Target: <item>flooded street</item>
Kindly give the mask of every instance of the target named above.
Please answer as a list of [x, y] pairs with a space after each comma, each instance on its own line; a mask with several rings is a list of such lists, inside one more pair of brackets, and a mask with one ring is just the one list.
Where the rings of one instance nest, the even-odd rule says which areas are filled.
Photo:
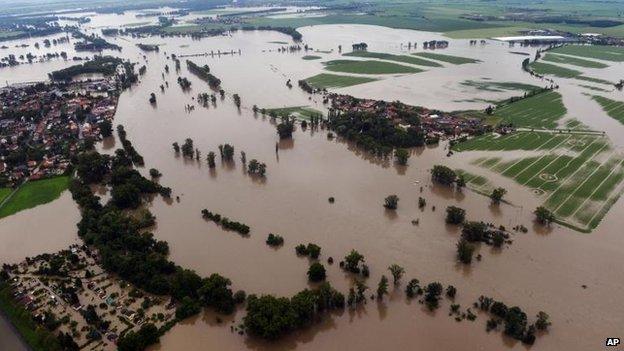
[[[500, 332], [485, 333], [486, 314], [479, 314], [476, 322], [457, 322], [447, 315], [450, 304], [446, 298], [441, 308], [433, 314], [415, 300], [407, 301], [402, 290], [409, 279], [418, 278], [422, 285], [435, 281], [458, 287], [457, 301], [465, 310], [482, 294], [523, 309], [532, 321], [539, 310], [550, 314], [554, 327], [531, 348], [537, 350], [598, 350], [606, 337], [621, 336], [624, 319], [624, 306], [620, 302], [624, 285], [624, 242], [620, 228], [624, 227], [624, 203], [617, 202], [594, 232], [585, 235], [554, 224], [549, 230], [534, 224], [532, 211], [541, 203], [529, 190], [500, 175], [488, 177], [495, 185], [506, 187], [508, 204], [492, 206], [488, 198], [468, 190], [454, 191], [431, 183], [429, 170], [437, 164], [469, 170], [468, 162], [457, 154], [446, 158], [447, 144], [413, 150], [407, 168], [373, 159], [341, 139], [327, 140], [327, 130], [297, 127], [292, 140], [280, 141], [270, 117], [252, 113], [252, 105], [267, 108], [307, 105], [325, 111], [321, 95], [308, 95], [296, 86], [290, 90], [285, 84], [320, 73], [323, 61], [339, 58], [338, 45], [348, 52], [352, 43], [366, 39], [370, 51], [402, 53], [401, 43], [445, 38], [438, 34], [360, 25], [302, 27], [304, 39], [313, 49], [334, 51], [313, 62], [300, 59], [306, 53], [279, 53], [273, 41], [290, 41], [289, 37], [275, 32], [234, 32], [231, 37], [117, 39], [112, 42], [124, 47], [121, 56], [148, 66], [140, 83], [121, 95], [114, 124], [123, 124], [133, 145], [145, 159], [144, 176], [154, 167], [163, 174], [159, 181], [181, 199], [168, 204], [158, 196], [149, 206], [157, 221], [154, 236], [169, 243], [171, 260], [204, 276], [217, 272], [233, 280], [233, 290], [242, 289], [249, 293], [289, 296], [309, 286], [307, 278], [308, 259], [295, 256], [294, 246], [313, 242], [322, 248], [321, 257], [332, 285], [346, 294], [353, 281], [337, 264], [353, 248], [363, 254], [372, 274], [366, 283], [373, 291], [382, 274], [389, 275], [387, 267], [395, 262], [407, 269], [403, 282], [382, 304], [370, 299], [364, 308], [332, 316], [321, 323], [270, 345], [230, 332], [230, 325], [242, 323], [243, 310], [217, 324], [215, 315], [208, 313], [176, 325], [152, 350], [324, 350], [460, 350], [471, 344], [480, 350], [526, 349], [525, 345], [502, 336]], [[393, 100], [445, 110], [482, 108], [488, 104], [462, 99], [501, 99], [518, 93], [477, 91], [458, 84], [465, 80], [487, 79], [542, 85], [520, 69], [524, 56], [507, 53], [512, 50], [534, 53], [536, 48], [510, 48], [496, 41], [471, 48], [465, 40], [452, 42], [442, 53], [481, 59], [484, 64], [445, 66], [417, 74], [383, 78], [379, 81], [336, 90], [359, 97]], [[59, 250], [77, 241], [76, 224], [81, 216], [67, 191], [56, 201], [0, 220], [0, 262], [16, 262], [26, 256]], [[484, 258], [468, 267], [456, 263], [456, 245], [461, 229], [444, 223], [445, 208], [452, 204], [466, 209], [468, 220], [481, 220], [510, 228], [523, 223], [530, 232], [512, 236], [513, 244], [499, 251], [484, 245], [478, 251]], [[594, 129], [605, 130], [618, 146], [624, 146], [622, 125], [607, 117], [598, 105], [583, 108], [589, 99], [575, 86], [562, 79], [561, 88], [568, 114]], [[209, 64], [212, 73], [221, 79], [226, 97], [205, 109], [194, 102], [198, 93], [211, 92], [207, 84], [187, 71], [184, 56], [213, 51], [236, 52], [232, 55], [188, 57], [199, 65]], [[2, 81], [19, 82], [45, 79], [47, 73], [71, 63], [56, 61], [0, 70]], [[250, 237], [242, 237], [202, 219], [200, 212], [204, 208], [251, 226]], [[204, 156], [227, 142], [236, 148], [235, 162], [209, 169]], [[239, 159], [239, 151], [267, 165], [267, 179], [259, 180], [246, 174]], [[190, 137], [202, 155], [200, 163], [174, 155], [172, 142], [182, 143]], [[179, 88], [173, 62], [164, 53], [181, 56], [181, 75], [193, 83], [188, 93]], [[269, 232], [284, 236], [285, 246], [275, 250], [264, 243]], [[382, 200], [392, 193], [400, 198], [397, 212], [385, 211]], [[135, 43], [162, 44], [158, 53], [142, 53]], [[241, 95], [242, 106], [239, 110], [231, 100], [234, 93]], [[417, 208], [420, 195], [428, 201], [425, 210]], [[158, 99], [154, 107], [147, 102], [152, 91]], [[110, 141], [98, 146], [108, 152], [114, 149]], [[163, 94], [158, 87], [166, 81], [170, 84]], [[187, 104], [197, 105], [193, 112], [184, 112]], [[329, 256], [335, 259], [334, 265], [324, 264]], [[161, 78], [167, 64], [171, 72]]]

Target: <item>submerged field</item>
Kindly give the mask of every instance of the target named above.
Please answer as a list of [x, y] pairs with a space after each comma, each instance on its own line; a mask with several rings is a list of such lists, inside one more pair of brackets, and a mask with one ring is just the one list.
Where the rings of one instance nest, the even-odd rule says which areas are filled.
[[469, 58], [457, 56], [427, 52], [420, 52], [412, 55], [414, 55], [438, 61], [449, 63], [456, 65], [481, 62], [480, 60]]
[[[62, 176], [53, 178], [35, 181], [31, 181], [21, 186], [17, 191], [0, 209], [0, 218], [5, 217], [26, 209], [32, 208], [36, 206], [50, 202], [58, 198], [63, 191], [66, 190], [69, 184], [69, 177]], [[4, 190], [0, 192], [0, 198], [3, 194]]]
[[624, 124], [624, 102], [614, 100], [597, 95], [592, 98], [599, 103], [603, 109], [609, 116], [623, 124]]
[[417, 57], [405, 55], [397, 55], [385, 53], [372, 52], [364, 51], [357, 51], [349, 53], [342, 55], [347, 56], [369, 58], [373, 58], [386, 60], [412, 64], [416, 65], [432, 67], [441, 67], [442, 65], [436, 62], [419, 58]]
[[587, 76], [583, 75], [583, 72], [573, 69], [567, 68], [557, 65], [549, 63], [539, 62], [532, 62], [530, 65], [531, 69], [537, 73], [543, 75], [551, 75], [562, 78], [571, 78], [588, 81], [601, 84], [612, 85], [612, 82], [597, 78]]
[[312, 117], [322, 117], [322, 112], [307, 106], [292, 106], [294, 107], [273, 108], [267, 109], [266, 112], [270, 114], [274, 114], [278, 116], [283, 117], [291, 116], [297, 118], [301, 120], [308, 120]]
[[600, 62], [583, 59], [575, 57], [549, 53], [547, 53], [542, 59], [542, 60], [550, 62], [566, 64], [582, 67], [593, 68], [604, 68], [608, 67], [608, 65]]
[[[552, 211], [560, 222], [587, 231], [595, 228], [621, 193], [624, 179], [624, 157], [612, 149], [607, 139], [597, 134], [584, 134], [529, 132], [518, 132], [507, 136], [485, 135], [455, 146], [456, 151], [498, 151], [495, 156], [476, 158], [471, 163], [492, 172], [498, 173], [513, 180], [529, 189], [543, 201], [543, 205]], [[519, 157], [513, 152], [518, 150], [531, 151], [528, 155]]]
[[305, 79], [307, 83], [316, 88], [320, 89], [335, 88], [339, 88], [352, 86], [365, 83], [371, 82], [376, 80], [375, 78], [365, 77], [348, 76], [331, 74], [322, 73]]
[[423, 71], [418, 68], [388, 62], [368, 60], [363, 61], [345, 60], [333, 60], [324, 63], [326, 71], [361, 74], [389, 74], [412, 73], [418, 73]]

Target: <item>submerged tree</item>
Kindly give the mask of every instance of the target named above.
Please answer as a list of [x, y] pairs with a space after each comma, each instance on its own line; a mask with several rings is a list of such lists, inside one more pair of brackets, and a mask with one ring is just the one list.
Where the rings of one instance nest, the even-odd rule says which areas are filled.
[[497, 187], [499, 188], [495, 188], [490, 195], [490, 197], [493, 203], [498, 204], [499, 204], [502, 199], [507, 192], [507, 190], [501, 187]]
[[538, 206], [534, 212], [534, 213], [538, 222], [542, 223], [540, 224], [548, 225], [555, 220], [555, 216], [554, 215], [551, 211], [546, 208], [542, 206]]
[[384, 275], [383, 274], [378, 284], [377, 291], [377, 297], [378, 299], [382, 299], [384, 295], [388, 293], [388, 280], [386, 276]]
[[469, 264], [472, 262], [472, 258], [475, 250], [475, 246], [463, 238], [458, 241], [457, 246], [457, 257], [459, 261], [465, 264]]
[[392, 264], [392, 265], [388, 267], [388, 269], [391, 273], [393, 277], [393, 281], [394, 285], [398, 285], [401, 279], [405, 272], [404, 268], [396, 264]]
[[390, 195], [386, 197], [384, 201], [384, 207], [391, 210], [396, 210], [398, 206], [399, 197], [396, 195]]
[[464, 209], [454, 206], [448, 206], [446, 210], [447, 215], [446, 216], [446, 223], [451, 224], [460, 224], [464, 222], [466, 213]]
[[216, 156], [214, 152], [210, 151], [207, 156], [207, 161], [209, 168], [214, 168], [216, 167], [215, 158]]
[[395, 150], [395, 156], [396, 160], [399, 165], [406, 165], [410, 155], [408, 150], [403, 148], [399, 148]]

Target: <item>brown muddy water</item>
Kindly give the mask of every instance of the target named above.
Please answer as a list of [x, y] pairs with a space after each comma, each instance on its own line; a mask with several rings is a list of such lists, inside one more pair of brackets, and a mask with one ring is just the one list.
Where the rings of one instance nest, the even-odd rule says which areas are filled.
[[[180, 200], [169, 204], [158, 198], [149, 206], [158, 219], [155, 236], [170, 243], [172, 261], [206, 275], [217, 272], [231, 278], [234, 289], [244, 289], [247, 293], [289, 295], [307, 287], [308, 260], [295, 256], [294, 245], [311, 242], [322, 246], [321, 260], [333, 257], [336, 263], [327, 267], [329, 281], [345, 294], [353, 280], [336, 264], [352, 248], [364, 254], [372, 273], [366, 284], [373, 289], [390, 264], [396, 263], [406, 267], [405, 281], [416, 277], [424, 284], [435, 281], [456, 286], [463, 310], [483, 294], [523, 308], [531, 319], [540, 309], [550, 313], [554, 327], [531, 348], [537, 350], [599, 350], [606, 337], [621, 336], [624, 320], [622, 255], [624, 251], [620, 228], [624, 225], [622, 201], [618, 202], [593, 234], [582, 234], [556, 226], [546, 230], [533, 224], [531, 211], [540, 203], [529, 191], [500, 176], [489, 180], [508, 189], [509, 204], [490, 206], [489, 199], [468, 190], [456, 192], [431, 184], [428, 171], [434, 164], [467, 167], [461, 156], [446, 157], [445, 146], [414, 150], [406, 168], [373, 160], [342, 140], [327, 140], [327, 131], [298, 128], [292, 140], [279, 142], [273, 121], [251, 111], [251, 106], [274, 107], [309, 105], [323, 110], [319, 95], [310, 97], [297, 88], [288, 89], [284, 83], [290, 78], [295, 81], [321, 72], [321, 63], [301, 60], [304, 53], [277, 53], [271, 41], [288, 41], [287, 36], [271, 32], [247, 32], [196, 41], [186, 38], [117, 39], [124, 57], [147, 64], [147, 73], [138, 85], [121, 95], [116, 118], [146, 161], [145, 175], [152, 166], [163, 173], [160, 183], [171, 187]], [[429, 313], [417, 301], [407, 302], [400, 286], [382, 303], [371, 301], [363, 308], [330, 316], [323, 322], [271, 345], [229, 332], [231, 323], [240, 324], [244, 310], [218, 324], [210, 312], [175, 326], [152, 350], [290, 350], [390, 349], [403, 350], [482, 350], [527, 349], [521, 344], [485, 330], [487, 316], [480, 314], [476, 322], [456, 322], [448, 315], [448, 299], [436, 313]], [[374, 83], [337, 90], [358, 96], [381, 98], [446, 109], [484, 107], [483, 103], [454, 101], [467, 97], [498, 98], [506, 94], [467, 90], [459, 82], [480, 77], [540, 84], [519, 70], [524, 56], [509, 54], [509, 47], [493, 41], [482, 47], [469, 47], [467, 41], [452, 41], [446, 53], [483, 59], [483, 64], [444, 67], [413, 75], [390, 76]], [[0, 253], [1, 261], [17, 261], [28, 255], [61, 249], [76, 240], [75, 225], [80, 215], [67, 192], [58, 201], [0, 220], [3, 243]], [[402, 52], [400, 43], [440, 38], [438, 34], [369, 26], [343, 25], [302, 28], [307, 43], [317, 50], [334, 50], [323, 59], [338, 58], [338, 44], [346, 48], [365, 37], [371, 51]], [[444, 225], [444, 210], [449, 204], [466, 208], [469, 219], [484, 220], [509, 227], [524, 223], [530, 233], [514, 235], [512, 245], [502, 250], [480, 247], [483, 260], [467, 267], [455, 263], [455, 245], [460, 234], [458, 227]], [[199, 107], [187, 114], [183, 108], [199, 93], [211, 91], [206, 84], [187, 72], [183, 57], [181, 75], [192, 80], [192, 89], [185, 93], [179, 88], [173, 62], [164, 53], [189, 54], [240, 49], [241, 55], [190, 58], [196, 63], [209, 65], [228, 95], [209, 108]], [[205, 164], [176, 157], [170, 144], [192, 137], [204, 160], [207, 153], [225, 142], [235, 146], [237, 155], [234, 164], [218, 164], [213, 172]], [[225, 231], [200, 217], [203, 207], [251, 226], [251, 235], [247, 238]], [[263, 181], [247, 176], [238, 158], [239, 150], [267, 165], [267, 177]], [[27, 80], [40, 79], [59, 62], [13, 68], [10, 72]], [[401, 198], [396, 213], [386, 211], [381, 204], [388, 194], [396, 194]], [[273, 249], [264, 244], [268, 233], [280, 234], [286, 239], [283, 248]], [[143, 54], [133, 45], [137, 42], [164, 44], [159, 53]], [[590, 118], [578, 113], [586, 124], [601, 125], [607, 117], [597, 111]], [[169, 88], [160, 93], [165, 63], [170, 65]], [[566, 79], [561, 93], [582, 94]], [[243, 106], [239, 111], [232, 102], [233, 93], [241, 95]], [[565, 100], [571, 114], [579, 103], [572, 97]], [[418, 210], [418, 196], [427, 199], [426, 210]], [[113, 151], [114, 140], [100, 145], [103, 151]], [[156, 92], [157, 106], [148, 104], [149, 93]], [[610, 129], [609, 135], [617, 140], [620, 129]]]

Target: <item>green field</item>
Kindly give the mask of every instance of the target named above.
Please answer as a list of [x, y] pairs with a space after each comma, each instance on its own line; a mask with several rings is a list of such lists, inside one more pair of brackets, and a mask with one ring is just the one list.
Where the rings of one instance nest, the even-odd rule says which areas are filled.
[[66, 190], [69, 184], [69, 177], [65, 176], [61, 176], [42, 180], [28, 182], [20, 187], [18, 191], [0, 208], [0, 218], [9, 216], [23, 210], [32, 208], [39, 205], [48, 203], [58, 198], [63, 191]]
[[489, 196], [489, 195], [495, 187], [492, 185], [488, 179], [482, 176], [470, 173], [466, 171], [461, 169], [455, 170], [456, 174], [463, 176], [466, 183], [467, 187], [476, 192], [484, 195]]
[[624, 102], [614, 100], [597, 95], [594, 95], [592, 98], [600, 104], [602, 108], [610, 117], [615, 119], [624, 125]]
[[550, 51], [551, 52], [583, 57], [603, 60], [617, 62], [624, 62], [624, 47], [591, 45], [567, 45], [562, 47], [556, 48]]
[[423, 57], [429, 59], [445, 62], [457, 65], [470, 63], [474, 63], [481, 62], [480, 60], [456, 56], [426, 52], [420, 52], [412, 55]]
[[10, 188], [9, 188], [0, 188], [0, 203], [14, 190]]
[[[484, 135], [457, 145], [453, 148], [458, 151], [496, 151], [494, 155], [473, 159], [472, 164], [512, 179], [521, 185], [529, 189], [542, 200], [544, 206], [554, 212], [559, 222], [582, 231], [589, 231], [595, 228], [621, 193], [624, 182], [624, 157], [613, 150], [607, 139], [597, 134], [583, 134], [531, 132], [517, 132], [507, 136]], [[517, 150], [531, 151], [531, 154], [518, 157]]]
[[304, 60], [317, 60], [323, 58], [320, 56], [310, 55], [306, 55], [301, 58]]
[[322, 112], [307, 106], [293, 106], [295, 107], [274, 108], [266, 109], [268, 114], [274, 113], [278, 116], [283, 117], [292, 116], [301, 120], [310, 120], [310, 118], [314, 116], [318, 116], [322, 117], [323, 116]]
[[364, 51], [357, 51], [349, 53], [342, 55], [347, 56], [369, 58], [374, 58], [405, 63], [423, 66], [434, 67], [441, 67], [442, 65], [436, 62], [431, 61], [422, 59], [417, 57], [404, 55], [396, 55], [385, 53], [372, 52]]
[[422, 70], [417, 68], [393, 63], [369, 60], [360, 61], [348, 60], [333, 60], [324, 63], [326, 71], [361, 74], [388, 74], [411, 73], [415, 73], [422, 72]]
[[360, 84], [376, 81], [378, 79], [367, 77], [360, 77], [339, 75], [322, 73], [305, 79], [310, 85], [316, 88], [322, 89], [327, 88], [338, 88], [347, 87]]
[[505, 122], [511, 123], [515, 126], [519, 127], [552, 129], [557, 127], [557, 121], [564, 116], [567, 111], [562, 101], [561, 95], [553, 90], [547, 92], [538, 94], [513, 103], [508, 104], [496, 109], [493, 116], [499, 117]]
[[593, 68], [604, 68], [608, 67], [608, 65], [600, 62], [583, 59], [575, 57], [560, 55], [559, 54], [547, 53], [542, 59], [542, 60], [550, 62], [566, 64], [582, 67]]

